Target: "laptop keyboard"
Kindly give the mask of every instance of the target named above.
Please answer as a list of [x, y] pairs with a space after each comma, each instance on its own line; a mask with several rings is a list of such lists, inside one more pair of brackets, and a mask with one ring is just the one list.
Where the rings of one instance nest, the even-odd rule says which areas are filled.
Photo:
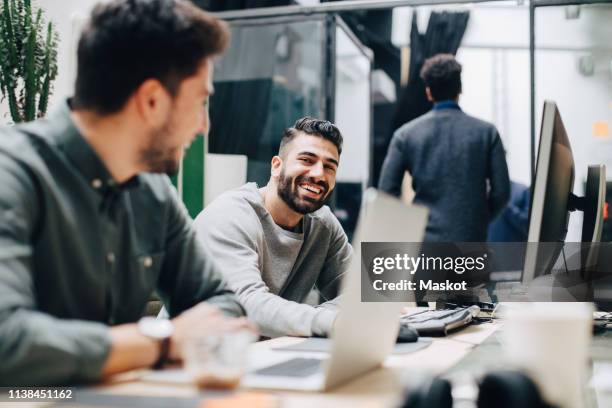
[[414, 314], [401, 316], [399, 324], [404, 325], [417, 331], [419, 336], [442, 336], [446, 335], [451, 331], [465, 327], [473, 321], [474, 312], [473, 308], [469, 308], [461, 307], [462, 308], [435, 310], [428, 310]]
[[407, 315], [402, 316], [402, 320], [411, 323], [422, 323], [431, 320], [438, 320], [443, 319], [452, 315], [463, 312], [466, 309], [462, 308], [461, 309], [443, 310], [429, 310], [421, 312], [415, 314]]
[[262, 375], [296, 377], [306, 377], [316, 373], [319, 369], [323, 360], [314, 358], [294, 358], [289, 360], [273, 365], [255, 371], [255, 374]]

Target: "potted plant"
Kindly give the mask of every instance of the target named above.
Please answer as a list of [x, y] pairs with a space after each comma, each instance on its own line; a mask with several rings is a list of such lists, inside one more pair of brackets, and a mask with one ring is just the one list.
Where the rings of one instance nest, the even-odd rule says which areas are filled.
[[49, 97], [53, 89], [52, 84], [57, 75], [57, 54], [58, 34], [51, 22], [46, 23], [43, 18], [43, 11], [39, 8], [33, 9], [31, 0], [2, 0], [0, 7], [0, 92], [2, 96], [2, 103], [8, 103], [9, 110], [13, 123], [29, 121], [46, 115]]

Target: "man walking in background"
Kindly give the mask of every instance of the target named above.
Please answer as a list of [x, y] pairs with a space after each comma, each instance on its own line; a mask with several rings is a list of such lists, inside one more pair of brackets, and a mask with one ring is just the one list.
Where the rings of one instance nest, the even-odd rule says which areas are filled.
[[429, 207], [430, 215], [425, 238], [426, 242], [486, 242], [488, 223], [502, 210], [509, 198], [510, 186], [504, 149], [498, 132], [494, 125], [468, 115], [462, 111], [458, 104], [458, 99], [462, 89], [461, 80], [461, 66], [451, 54], [439, 54], [425, 61], [420, 74], [425, 83], [427, 97], [434, 105], [431, 111], [405, 124], [395, 132], [382, 167], [379, 189], [399, 197], [404, 173], [409, 172], [412, 177], [412, 186], [415, 193], [414, 203]]

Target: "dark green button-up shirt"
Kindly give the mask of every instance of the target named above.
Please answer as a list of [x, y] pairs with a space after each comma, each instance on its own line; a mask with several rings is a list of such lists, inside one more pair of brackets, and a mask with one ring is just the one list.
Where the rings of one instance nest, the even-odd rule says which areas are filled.
[[74, 126], [67, 105], [48, 119], [0, 129], [0, 385], [28, 385], [59, 384], [98, 379], [110, 348], [109, 325], [134, 322], [140, 318], [153, 291], [157, 290], [172, 317], [202, 301], [213, 303], [230, 315], [242, 315], [243, 310], [214, 267], [211, 258], [198, 242], [189, 218], [167, 176], [156, 174], [141, 174], [121, 185], [116, 184], [99, 158]]

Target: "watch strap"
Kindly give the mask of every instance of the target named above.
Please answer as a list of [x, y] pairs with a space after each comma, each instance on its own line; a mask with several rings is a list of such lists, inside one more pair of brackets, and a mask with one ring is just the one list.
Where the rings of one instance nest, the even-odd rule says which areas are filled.
[[162, 369], [165, 364], [168, 360], [170, 348], [170, 337], [166, 337], [159, 341], [160, 350], [159, 355], [157, 361], [153, 364], [153, 369], [157, 370]]

